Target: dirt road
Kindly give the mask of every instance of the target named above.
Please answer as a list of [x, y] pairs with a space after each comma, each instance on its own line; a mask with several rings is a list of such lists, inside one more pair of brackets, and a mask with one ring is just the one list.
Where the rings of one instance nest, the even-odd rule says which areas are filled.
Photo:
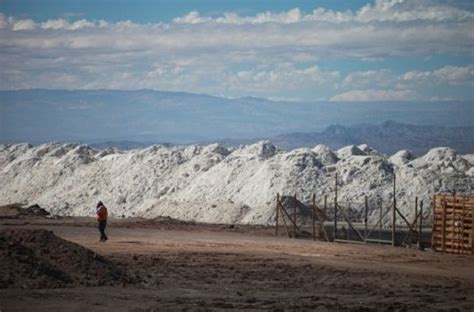
[[348, 310], [363, 311], [392, 310], [398, 311], [411, 310], [449, 310], [474, 311], [474, 257], [450, 255], [373, 245], [350, 245], [271, 237], [268, 229], [257, 230], [244, 228], [225, 230], [216, 226], [147, 224], [143, 223], [112, 223], [109, 228], [110, 240], [106, 243], [98, 243], [98, 232], [90, 221], [68, 219], [68, 221], [4, 221], [0, 228], [37, 228], [53, 230], [56, 235], [86, 247], [109, 259], [128, 272], [134, 282], [112, 287], [84, 287], [53, 289], [0, 289], [0, 311], [93, 311], [210, 310], [234, 309], [249, 310], [271, 309], [290, 310]]

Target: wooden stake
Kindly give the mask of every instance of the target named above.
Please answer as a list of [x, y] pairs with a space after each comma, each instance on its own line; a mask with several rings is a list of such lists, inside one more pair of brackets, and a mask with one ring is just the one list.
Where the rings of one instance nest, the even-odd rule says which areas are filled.
[[297, 224], [296, 226], [297, 220], [297, 205], [298, 207], [297, 200], [297, 196], [295, 192], [294, 198], [295, 202], [294, 211], [294, 224], [293, 231], [294, 229], [293, 234], [294, 232], [293, 237], [294, 238], [296, 238]]
[[315, 201], [315, 194], [313, 194], [312, 199], [313, 208], [312, 211], [312, 222], [313, 236], [313, 240], [316, 240], [316, 236], [315, 221], [315, 212], [316, 208]]
[[338, 191], [337, 193], [338, 176], [336, 171], [335, 182], [335, 189], [334, 206], [334, 239], [336, 239], [337, 235], [337, 199]]
[[418, 241], [418, 249], [422, 250], [423, 249], [421, 240], [422, 238], [422, 231], [423, 213], [423, 201], [421, 201], [420, 204], [420, 211], [419, 224]]
[[293, 226], [299, 231], [299, 228], [297, 227], [295, 222], [293, 221], [291, 216], [290, 215], [283, 206], [283, 205], [280, 204], [280, 209], [282, 213], [281, 212], [282, 217], [282, 220], [285, 221], [284, 215], [285, 216], [286, 214], [286, 216]]
[[[456, 228], [455, 227], [455, 212], [453, 208], [451, 216], [451, 227], [452, 231], [451, 238], [451, 252], [454, 253], [454, 244]], [[453, 194], [453, 204], [456, 203], [456, 198]], [[459, 245], [457, 248], [459, 253]]]
[[[347, 216], [347, 220], [350, 220], [350, 215], [351, 207], [349, 202], [348, 204], [347, 213], [343, 213]], [[347, 221], [348, 225], [348, 228], [346, 232], [346, 236], [347, 240], [350, 240], [351, 236], [350, 238], [350, 228], [349, 221]], [[340, 207], [341, 208], [341, 212], [344, 212], [344, 209]]]
[[277, 194], [276, 211], [276, 224], [275, 235], [278, 236], [279, 232], [278, 234], [279, 228], [279, 212], [280, 196], [278, 192]]
[[[282, 220], [284, 224], [286, 233], [288, 238], [290, 238], [290, 236], [288, 228], [285, 217], [282, 213]], [[284, 212], [286, 212], [281, 204], [280, 206], [279, 204], [279, 209], [283, 211]], [[291, 217], [290, 219], [288, 215], [288, 217], [291, 221]]]
[[447, 203], [445, 197], [445, 195], [443, 195], [443, 201], [442, 220], [442, 246], [441, 246], [443, 254], [445, 252], [445, 248], [446, 232], [446, 209]]
[[434, 250], [436, 250], [436, 244], [435, 240], [436, 226], [435, 216], [436, 200], [437, 195], [433, 195], [432, 202], [432, 227], [431, 248]]
[[[324, 198], [324, 215], [326, 218], [327, 214], [327, 195], [325, 195]], [[324, 221], [326, 221], [325, 219]]]
[[410, 226], [409, 224], [409, 226], [410, 230], [407, 232], [403, 240], [402, 239], [402, 244], [405, 244], [409, 237], [410, 239], [412, 238], [412, 234], [415, 234], [418, 239], [418, 235], [417, 226], [419, 217], [419, 213], [418, 212], [416, 216], [415, 217], [415, 221], [414, 219]]
[[[383, 216], [384, 218], [383, 211], [383, 201], [380, 201], [380, 208], [379, 225], [379, 240], [382, 240], [382, 236], [383, 220]], [[387, 209], [386, 214], [388, 214], [389, 209], [388, 211]]]
[[[461, 251], [464, 255], [464, 232], [465, 216], [466, 212], [465, 211], [465, 205], [467, 197], [465, 196], [464, 195], [463, 202], [462, 210], [461, 225], [461, 230], [462, 236], [461, 234], [462, 239], [461, 244]], [[470, 225], [473, 227], [474, 229], [474, 226]], [[474, 236], [473, 239], [474, 241]], [[473, 251], [472, 249], [471, 252]]]
[[369, 197], [365, 196], [365, 209], [364, 226], [364, 241], [368, 240], [367, 239], [367, 237], [368, 223], [367, 225], [368, 219], [368, 198]]
[[409, 230], [411, 233], [414, 232], [416, 231], [414, 230], [413, 227], [405, 217], [398, 209], [397, 207], [396, 211], [398, 214], [407, 225], [409, 228]]
[[[471, 250], [471, 254], [473, 254], [474, 256], [474, 227], [472, 224], [471, 226], [471, 234], [470, 234], [471, 236], [469, 240], [471, 241], [471, 247], [470, 245]], [[471, 204], [470, 211], [471, 209], [471, 219], [474, 214], [474, 209]]]
[[[416, 228], [416, 224], [418, 217], [417, 219], [418, 213], [418, 198], [416, 195], [415, 202], [415, 213], [414, 222], [412, 223], [414, 228]], [[412, 233], [410, 230], [409, 246], [411, 247], [412, 239], [413, 241], [412, 237]]]
[[325, 222], [327, 219], [327, 195], [325, 195], [324, 198], [324, 207], [323, 214], [320, 220], [321, 228], [322, 226], [323, 233], [327, 242], [330, 242], [329, 237], [325, 228]]
[[416, 196], [415, 199], [415, 215], [413, 223], [415, 227], [416, 223], [417, 225], [418, 217], [418, 196]]
[[396, 227], [396, 176], [394, 172], [393, 179], [393, 205], [392, 224], [392, 246], [395, 247], [395, 243]]
[[[364, 238], [360, 232], [355, 228], [349, 219], [348, 215], [346, 213], [343, 208], [340, 207], [338, 208], [341, 208], [340, 211], [343, 217], [347, 223], [349, 228], [352, 229], [358, 236], [363, 244], [364, 241]], [[349, 231], [349, 229], [348, 228], [348, 233]], [[349, 240], [348, 238], [347, 240]]]

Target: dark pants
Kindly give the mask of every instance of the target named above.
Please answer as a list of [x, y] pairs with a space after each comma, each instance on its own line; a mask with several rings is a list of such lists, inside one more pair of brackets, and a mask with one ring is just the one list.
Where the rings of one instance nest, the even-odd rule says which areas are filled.
[[105, 220], [103, 221], [99, 221], [99, 226], [100, 236], [101, 234], [100, 239], [101, 241], [105, 241], [108, 240], [108, 239], [105, 232], [107, 221]]

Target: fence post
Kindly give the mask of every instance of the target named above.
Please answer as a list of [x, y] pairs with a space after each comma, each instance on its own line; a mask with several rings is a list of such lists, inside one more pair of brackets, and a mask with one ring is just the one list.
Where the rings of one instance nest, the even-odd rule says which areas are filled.
[[367, 225], [368, 219], [368, 198], [369, 197], [365, 196], [365, 209], [364, 226], [364, 238], [366, 243], [367, 241], [367, 237], [368, 223]]
[[276, 210], [276, 224], [275, 235], [278, 236], [279, 228], [279, 211], [280, 197], [279, 193], [277, 193]]
[[446, 240], [446, 212], [447, 204], [446, 197], [447, 196], [443, 195], [443, 202], [442, 221], [442, 252], [444, 253], [446, 248], [445, 244]]
[[436, 234], [435, 228], [436, 226], [435, 219], [436, 201], [437, 195], [433, 195], [432, 200], [431, 198], [431, 203], [430, 207], [432, 212], [431, 221], [432, 219], [432, 227], [431, 244], [431, 248], [436, 251], [437, 251], [436, 249], [435, 232]]
[[394, 171], [393, 178], [393, 205], [392, 224], [392, 247], [396, 246], [395, 245], [396, 226], [396, 176]]
[[[418, 196], [416, 196], [415, 201], [415, 216], [413, 226], [414, 229], [416, 229], [417, 222], [418, 220], [417, 215], [418, 217]], [[410, 235], [409, 245], [411, 248], [412, 238], [412, 233], [410, 230]], [[419, 237], [418, 238], [419, 240]]]
[[418, 196], [416, 196], [415, 201], [415, 222], [417, 222], [418, 210]]
[[297, 195], [295, 192], [294, 198], [295, 202], [294, 209], [294, 229], [293, 236], [294, 240], [296, 237], [296, 233], [297, 229], [296, 230], [297, 224], [296, 226], [297, 219], [296, 221], [297, 217]]
[[312, 205], [313, 203], [312, 212], [312, 222], [313, 236], [313, 240], [316, 240], [316, 236], [315, 223], [315, 212], [316, 208], [315, 203], [315, 194], [313, 194], [312, 199]]
[[327, 195], [325, 195], [324, 198], [324, 215], [326, 219], [327, 213]]
[[[455, 245], [455, 216], [456, 218], [455, 210], [457, 199], [457, 198], [454, 194], [453, 196], [453, 200], [451, 218], [451, 253], [454, 253]], [[456, 247], [458, 254], [459, 252], [459, 244], [458, 243]]]
[[379, 240], [382, 240], [382, 235], [383, 223], [382, 225], [383, 219], [383, 202], [380, 198], [379, 200], [380, 204], [380, 208], [379, 223]]
[[420, 203], [420, 210], [419, 227], [419, 231], [418, 236], [419, 234], [418, 241], [418, 247], [421, 251], [423, 249], [421, 241], [422, 237], [422, 231], [423, 213], [423, 200], [421, 200]]
[[337, 194], [338, 196], [337, 192], [338, 176], [336, 171], [335, 184], [335, 189], [334, 206], [334, 240], [336, 239], [337, 235]]

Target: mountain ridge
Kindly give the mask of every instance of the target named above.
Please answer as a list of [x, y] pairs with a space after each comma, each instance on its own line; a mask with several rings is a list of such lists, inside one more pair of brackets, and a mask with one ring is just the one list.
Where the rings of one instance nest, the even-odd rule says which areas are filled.
[[299, 133], [291, 133], [278, 136], [272, 139], [273, 143], [279, 146], [287, 149], [291, 149], [299, 147], [309, 147], [318, 144], [324, 144], [334, 149], [349, 145], [369, 144], [380, 152], [387, 154], [392, 154], [400, 150], [407, 149], [417, 154], [424, 154], [430, 149], [439, 146], [444, 146], [453, 148], [462, 153], [470, 153], [474, 152], [474, 126], [463, 126], [453, 127], [426, 125], [415, 125], [397, 122], [389, 120], [381, 124], [368, 124], [352, 126], [333, 125], [328, 127], [323, 132]]
[[[450, 147], [463, 154], [474, 153], [474, 127], [465, 126], [453, 127], [425, 125], [416, 125], [401, 123], [389, 120], [380, 124], [364, 124], [353, 126], [332, 125], [319, 132], [299, 132], [284, 134], [272, 137], [265, 137], [249, 139], [234, 139], [230, 138], [212, 141], [203, 141], [190, 143], [203, 145], [217, 143], [230, 148], [253, 143], [267, 139], [281, 149], [288, 150], [305, 147], [313, 147], [319, 144], [323, 144], [333, 149], [338, 149], [348, 145], [356, 145], [367, 144], [383, 154], [390, 155], [401, 150], [408, 150], [418, 155], [424, 154], [433, 148], [441, 146]], [[176, 144], [172, 142], [153, 141], [104, 140], [95, 142], [83, 142], [97, 149], [114, 148], [125, 150], [143, 148], [157, 144], [170, 147], [189, 144]]]
[[[167, 142], [179, 145], [201, 142], [231, 141], [236, 142], [255, 142], [255, 138], [270, 139], [283, 146], [292, 146], [284, 138], [300, 141], [299, 145], [327, 142], [317, 138], [319, 133], [327, 130], [325, 137], [332, 137], [334, 142], [328, 142], [340, 146], [346, 144], [363, 143], [367, 134], [354, 138], [352, 132], [362, 132], [356, 128], [325, 128], [335, 125], [350, 127], [366, 124], [377, 124], [389, 120], [412, 125], [451, 126], [471, 126], [474, 107], [473, 102], [357, 102], [289, 102], [249, 97], [243, 97], [231, 99], [208, 95], [181, 92], [146, 90], [58, 90], [35, 89], [31, 90], [0, 91], [0, 143], [29, 142], [35, 144], [50, 142], [74, 142], [101, 143], [109, 141], [121, 141], [155, 143]], [[453, 132], [457, 146], [471, 145], [472, 134], [466, 143], [458, 142], [458, 132]], [[429, 146], [448, 145], [452, 142], [448, 137]], [[409, 137], [410, 128], [403, 127], [403, 137]], [[439, 133], [446, 137], [446, 131], [436, 130], [433, 136]], [[313, 133], [313, 141], [306, 136]], [[465, 137], [463, 129], [460, 136]], [[423, 130], [430, 132], [430, 127]]]

